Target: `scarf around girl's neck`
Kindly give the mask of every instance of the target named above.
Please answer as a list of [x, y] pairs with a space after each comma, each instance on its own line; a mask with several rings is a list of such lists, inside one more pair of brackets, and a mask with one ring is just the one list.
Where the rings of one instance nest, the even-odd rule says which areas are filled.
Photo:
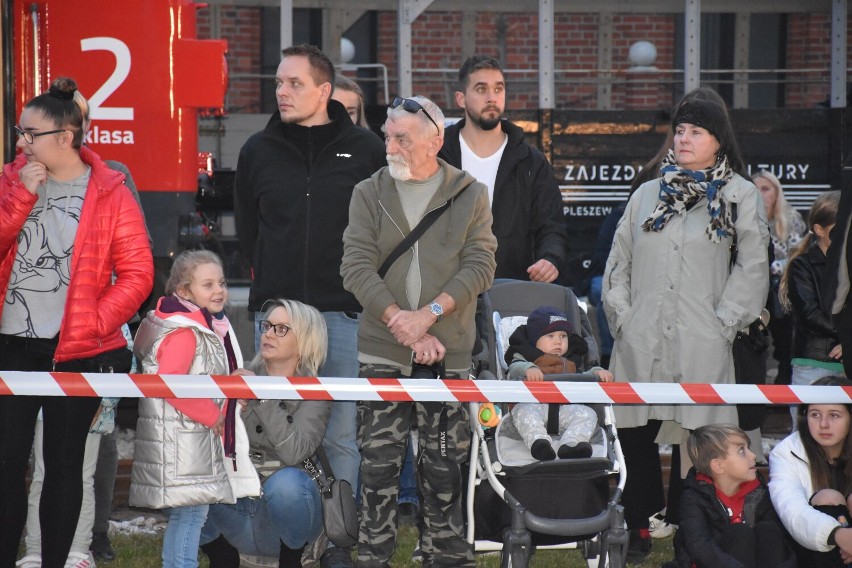
[[658, 232], [662, 230], [673, 215], [686, 213], [704, 196], [708, 200], [707, 209], [710, 216], [710, 221], [705, 233], [712, 243], [720, 243], [723, 237], [733, 236], [734, 230], [730, 207], [721, 190], [726, 185], [733, 175], [727, 159], [723, 154], [712, 168], [704, 170], [688, 170], [677, 165], [675, 159], [673, 150], [669, 150], [661, 169], [662, 177], [660, 181], [659, 201], [651, 215], [642, 224], [642, 229], [647, 232], [653, 231]]

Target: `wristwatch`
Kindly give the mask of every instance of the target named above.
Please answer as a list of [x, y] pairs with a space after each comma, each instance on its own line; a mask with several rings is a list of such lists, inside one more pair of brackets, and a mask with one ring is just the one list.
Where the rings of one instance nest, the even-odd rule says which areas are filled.
[[431, 313], [436, 316], [437, 320], [435, 321], [439, 322], [442, 320], [444, 313], [443, 307], [437, 302], [432, 302], [428, 306]]

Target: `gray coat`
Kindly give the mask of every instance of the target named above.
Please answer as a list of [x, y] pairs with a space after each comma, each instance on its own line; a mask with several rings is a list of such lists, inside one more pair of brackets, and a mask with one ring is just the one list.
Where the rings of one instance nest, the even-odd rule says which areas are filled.
[[[617, 382], [731, 384], [735, 382], [731, 345], [737, 331], [757, 318], [765, 304], [768, 292], [768, 257], [769, 233], [762, 201], [758, 189], [750, 182], [736, 174], [722, 191], [729, 202], [737, 203], [738, 257], [733, 270], [729, 273], [730, 237], [713, 244], [704, 233], [709, 221], [706, 199], [702, 199], [687, 213], [673, 216], [661, 232], [644, 232], [641, 225], [658, 203], [659, 179], [641, 185], [631, 199], [616, 231], [603, 282], [603, 304], [615, 341], [610, 367]], [[669, 405], [636, 405], [615, 408], [619, 427], [643, 426], [649, 419], [673, 420], [689, 430], [713, 422], [738, 423], [735, 406]]]
[[267, 477], [282, 467], [299, 467], [306, 458], [312, 457], [322, 442], [331, 412], [331, 402], [322, 401], [274, 400], [251, 400], [242, 415], [248, 433], [251, 450], [251, 456], [257, 470], [263, 477]]

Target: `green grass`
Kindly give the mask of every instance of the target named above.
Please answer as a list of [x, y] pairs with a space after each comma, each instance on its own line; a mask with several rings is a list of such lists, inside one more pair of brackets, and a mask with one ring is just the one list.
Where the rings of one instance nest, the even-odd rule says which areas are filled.
[[[112, 538], [113, 546], [118, 556], [116, 560], [108, 563], [97, 563], [106, 568], [150, 568], [160, 565], [161, 537], [143, 535], [125, 536], [117, 535]], [[579, 550], [566, 551], [538, 551], [529, 565], [533, 568], [580, 568], [586, 565]], [[394, 568], [420, 568], [420, 564], [409, 560], [417, 539], [417, 531], [409, 527], [403, 527], [400, 532], [397, 549], [391, 563]], [[654, 540], [653, 552], [642, 565], [630, 565], [638, 568], [649, 568], [656, 567], [673, 558], [672, 538]], [[477, 568], [498, 568], [500, 564], [499, 555], [477, 555]], [[200, 568], [209, 568], [206, 559], [201, 555]]]

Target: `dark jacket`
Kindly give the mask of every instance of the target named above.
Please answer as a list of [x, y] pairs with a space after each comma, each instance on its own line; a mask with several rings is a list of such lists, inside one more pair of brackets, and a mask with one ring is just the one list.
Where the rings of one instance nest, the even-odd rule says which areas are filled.
[[[528, 280], [527, 268], [540, 259], [547, 259], [562, 273], [566, 269], [568, 238], [561, 195], [550, 164], [542, 153], [524, 142], [522, 129], [504, 119], [501, 123], [502, 131], [509, 136], [497, 172], [492, 205], [493, 225], [492, 229], [498, 243], [496, 256], [497, 266], [495, 278], [508, 278]], [[459, 138], [461, 129], [465, 124], [463, 120], [445, 130], [444, 144], [438, 156], [451, 165], [462, 169], [462, 160]]]
[[[536, 347], [529, 337], [527, 325], [519, 325], [509, 338], [509, 345], [504, 356], [505, 361], [509, 365], [516, 361], [534, 362], [545, 354]], [[587, 365], [586, 357], [589, 349], [586, 340], [575, 332], [568, 333], [569, 343], [568, 351], [563, 357], [574, 363], [577, 372], [584, 372]]]
[[240, 151], [235, 182], [235, 221], [240, 245], [253, 270], [248, 310], [259, 311], [266, 300], [277, 297], [285, 297], [313, 305], [321, 311], [361, 311], [353, 295], [344, 290], [339, 272], [343, 252], [342, 235], [348, 223], [348, 208], [354, 186], [386, 164], [383, 144], [375, 134], [352, 123], [340, 102], [332, 100], [327, 104], [331, 123], [309, 128], [282, 122], [277, 111], [270, 119], [265, 129], [249, 138]]
[[[685, 481], [680, 503], [680, 523], [674, 539], [676, 562], [680, 568], [691, 568], [694, 564], [700, 568], [745, 568], [741, 563], [726, 553], [719, 544], [724, 531], [731, 523], [727, 510], [716, 495], [715, 485], [696, 478], [696, 472], [694, 466], [689, 472]], [[758, 472], [759, 485], [752, 491], [746, 495], [743, 512], [743, 522], [752, 527], [763, 520], [782, 526], [772, 505], [768, 489], [761, 475]], [[788, 563], [783, 564], [777, 568], [793, 568], [797, 565], [791, 551], [786, 556]], [[782, 542], [777, 546], [788, 546]]]
[[793, 357], [807, 358], [822, 361], [833, 361], [829, 357], [829, 352], [839, 342], [830, 316], [821, 305], [821, 287], [825, 276], [826, 258], [814, 239], [807, 251], [793, 259], [788, 265], [788, 296], [792, 306], [795, 334]]

